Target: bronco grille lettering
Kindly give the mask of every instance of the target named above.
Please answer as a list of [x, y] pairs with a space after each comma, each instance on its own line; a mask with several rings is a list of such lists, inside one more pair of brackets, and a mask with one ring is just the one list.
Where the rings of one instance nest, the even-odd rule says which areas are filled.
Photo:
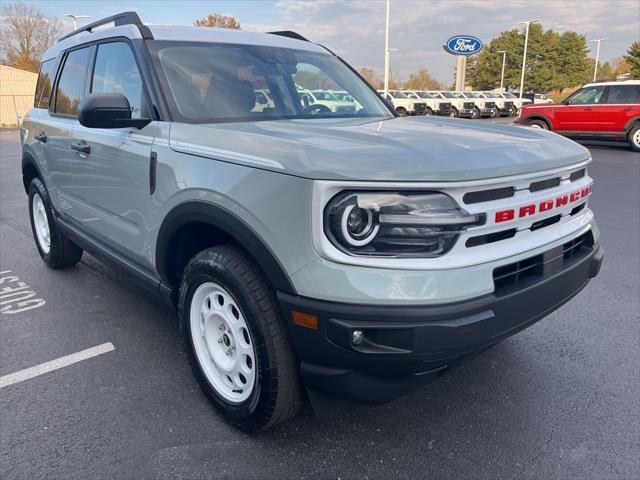
[[591, 187], [588, 186], [574, 192], [556, 197], [555, 199], [549, 199], [536, 203], [524, 205], [517, 209], [517, 216], [516, 213], [516, 209], [508, 209], [497, 211], [495, 214], [495, 223], [499, 223], [507, 221], [514, 220], [516, 217], [521, 218], [539, 213], [548, 211], [554, 208], [558, 208], [567, 204], [576, 202], [589, 196], [591, 192]]

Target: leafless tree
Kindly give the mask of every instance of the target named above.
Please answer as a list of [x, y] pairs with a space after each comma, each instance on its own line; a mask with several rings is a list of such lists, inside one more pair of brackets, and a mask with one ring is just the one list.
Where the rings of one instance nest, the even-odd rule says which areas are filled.
[[21, 2], [3, 5], [3, 17], [1, 22], [0, 45], [0, 58], [3, 64], [31, 71], [37, 72], [41, 58], [46, 50], [59, 38], [64, 28], [61, 21], [47, 17], [35, 7], [28, 6]]
[[240, 24], [236, 18], [230, 15], [225, 15], [216, 13], [208, 15], [206, 18], [196, 20], [192, 23], [196, 26], [216, 27], [220, 28], [237, 29], [241, 29]]

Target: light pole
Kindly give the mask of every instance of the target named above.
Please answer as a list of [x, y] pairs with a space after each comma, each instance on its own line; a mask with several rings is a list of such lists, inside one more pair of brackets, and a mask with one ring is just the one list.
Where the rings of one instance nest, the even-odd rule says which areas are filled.
[[387, 0], [386, 5], [386, 16], [385, 39], [385, 47], [384, 70], [384, 94], [385, 98], [388, 93], [389, 75], [389, 56], [390, 52], [389, 45], [389, 35], [390, 13], [390, 0]]
[[77, 15], [68, 13], [63, 16], [72, 18], [74, 27], [74, 30], [77, 30], [78, 26], [78, 21], [79, 19], [83, 19], [90, 18], [89, 16], [85, 15]]
[[522, 98], [523, 94], [524, 80], [525, 75], [526, 59], [528, 42], [529, 28], [531, 23], [537, 23], [537, 20], [529, 20], [531, 21], [519, 22], [518, 25], [526, 25], [525, 39], [522, 68], [521, 76], [520, 89], [519, 98]]
[[500, 85], [500, 91], [504, 91], [503, 87], [504, 81], [504, 77], [506, 58], [506, 51], [499, 51], [496, 53], [501, 53], [503, 57], [502, 60], [501, 80]]
[[593, 80], [595, 82], [597, 78], [597, 74], [599, 61], [599, 57], [600, 45], [602, 41], [610, 40], [607, 38], [600, 38], [602, 39], [597, 39], [591, 40], [589, 41], [596, 42], [597, 44], [596, 55], [594, 71]]

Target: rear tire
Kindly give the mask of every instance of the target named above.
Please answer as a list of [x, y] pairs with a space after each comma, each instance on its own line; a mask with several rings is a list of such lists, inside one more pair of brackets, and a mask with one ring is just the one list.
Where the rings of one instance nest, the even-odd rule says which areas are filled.
[[473, 119], [477, 119], [480, 118], [481, 114], [481, 112], [479, 108], [478, 107], [474, 107], [474, 110], [471, 118]]
[[29, 197], [28, 201], [31, 227], [38, 252], [45, 263], [52, 269], [61, 269], [70, 267], [79, 262], [84, 251], [59, 231], [55, 223], [53, 210], [47, 190], [42, 181], [36, 177], [31, 182], [29, 188]]
[[204, 250], [191, 259], [184, 272], [180, 288], [179, 301], [180, 324], [192, 368], [202, 390], [229, 423], [240, 430], [251, 432], [265, 429], [285, 421], [297, 412], [302, 402], [302, 394], [296, 362], [274, 292], [268, 281], [251, 258], [242, 250], [234, 246], [224, 245]]
[[429, 107], [427, 107], [426, 111], [426, 115], [428, 116], [432, 116], [434, 115], [434, 111]]
[[524, 124], [531, 127], [549, 130], [549, 127], [547, 123], [543, 120], [535, 119], [531, 119], [533, 120], [528, 120], [524, 122]]
[[405, 117], [408, 116], [408, 112], [405, 108], [401, 107], [397, 107], [399, 108], [396, 108], [396, 112], [401, 116]]
[[449, 116], [451, 118], [457, 118], [459, 117], [459, 113], [457, 109], [453, 107], [452, 106]]
[[633, 151], [640, 152], [640, 123], [632, 127], [628, 135], [628, 142], [630, 147]]

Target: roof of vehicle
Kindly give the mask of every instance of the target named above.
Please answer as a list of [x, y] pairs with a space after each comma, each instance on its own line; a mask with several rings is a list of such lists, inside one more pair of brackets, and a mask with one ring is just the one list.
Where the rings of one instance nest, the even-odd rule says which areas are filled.
[[[252, 32], [240, 30], [209, 27], [181, 26], [149, 25], [143, 25], [152, 35], [154, 40], [185, 41], [268, 46], [295, 49], [330, 54], [324, 47], [309, 41], [301, 40], [281, 34]], [[91, 31], [82, 30], [82, 27], [71, 35], [63, 37], [45, 53], [43, 60], [54, 58], [62, 51], [80, 44], [113, 37], [123, 37], [131, 39], [142, 39], [143, 35], [138, 24], [122, 24], [118, 26], [106, 27], [97, 27]]]
[[592, 86], [600, 86], [623, 85], [640, 85], [640, 79], [632, 80], [634, 79], [630, 80], [618, 81], [603, 81], [593, 82], [583, 85], [583, 87], [581, 88]]

